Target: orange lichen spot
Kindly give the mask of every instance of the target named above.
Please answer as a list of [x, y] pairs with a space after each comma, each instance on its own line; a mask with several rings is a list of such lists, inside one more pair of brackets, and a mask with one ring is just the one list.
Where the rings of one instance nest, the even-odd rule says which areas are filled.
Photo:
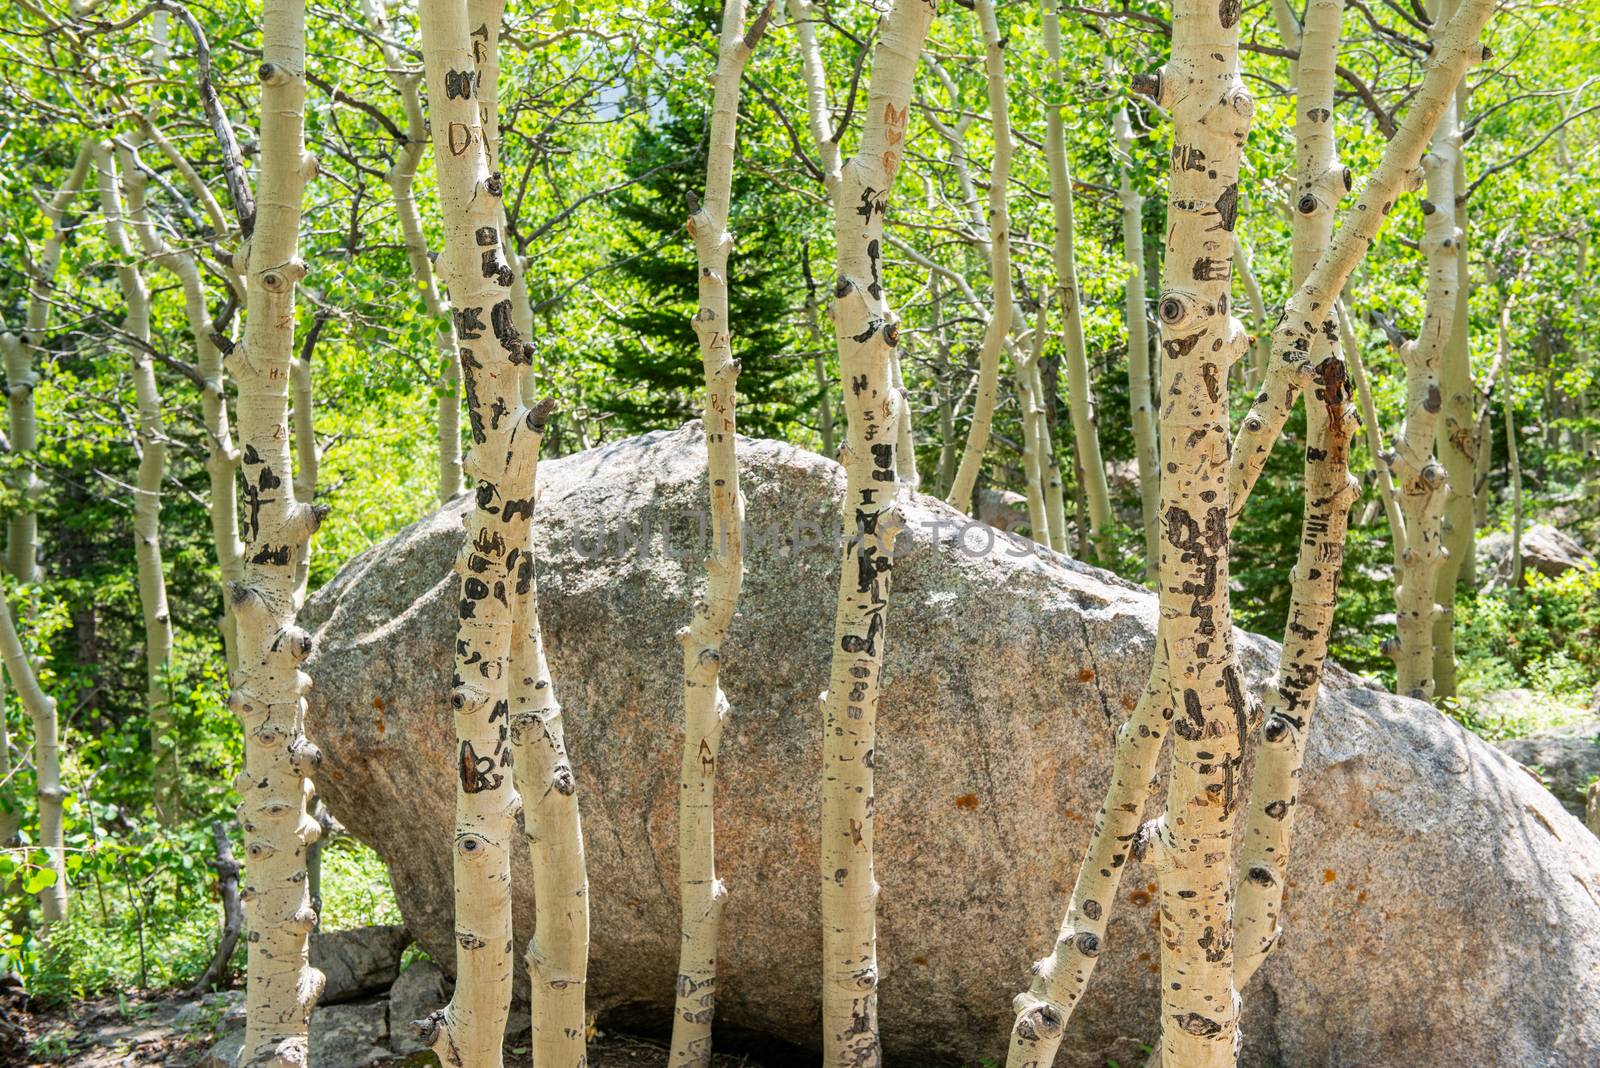
[[1142, 962], [1148, 962], [1151, 958], [1151, 954], [1148, 952], [1139, 953], [1136, 959]]
[[922, 955], [916, 955], [912, 957], [912, 963], [919, 965], [925, 965], [929, 962], [926, 957]]
[[1071, 820], [1078, 821], [1082, 819], [1082, 816], [1072, 809], [1069, 808], [1064, 810], [1064, 816]]
[[1136, 702], [1134, 698], [1125, 696], [1121, 700], [1122, 706], [1125, 711], [1130, 711], [1134, 710], [1136, 706]]
[[1146, 887], [1146, 891], [1153, 896], [1158, 890], [1158, 884], [1154, 882], [1149, 882]]
[[381, 697], [377, 697], [375, 696], [372, 701], [372, 707], [378, 711], [382, 711], [386, 708]]
[[380, 716], [374, 718], [373, 722], [377, 735], [381, 738], [386, 732], [386, 721]]
[[976, 794], [968, 793], [955, 797], [955, 806], [963, 810], [975, 810], [979, 805], [979, 800]]
[[1095, 677], [1095, 671], [1089, 668], [1082, 668], [1078, 675], [1079, 682], [1087, 683], [1093, 681]]
[[1324, 884], [1332, 884], [1337, 878], [1337, 873], [1332, 869], [1325, 869], [1323, 873], [1323, 880]]
[[1148, 969], [1151, 974], [1160, 974], [1160, 968], [1158, 964], [1152, 963], [1148, 965]]
[[1363, 904], [1367, 897], [1367, 893], [1364, 891], [1360, 891], [1357, 896], [1357, 904]]
[[1129, 899], [1134, 905], [1142, 907], [1149, 904], [1152, 899], [1150, 894], [1143, 890], [1135, 890], [1130, 894]]

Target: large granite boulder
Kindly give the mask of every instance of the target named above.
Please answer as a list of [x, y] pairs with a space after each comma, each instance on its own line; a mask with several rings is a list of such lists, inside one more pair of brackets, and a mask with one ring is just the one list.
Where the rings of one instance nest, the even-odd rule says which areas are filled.
[[[962, 519], [931, 497], [906, 502], [911, 537], [894, 576], [877, 778], [882, 1030], [890, 1064], [939, 1065], [1003, 1056], [1012, 998], [1052, 939], [1109, 770], [1113, 733], [1142, 687], [1151, 655], [1155, 598], [1136, 586]], [[1600, 1046], [1600, 844], [1521, 768], [1428, 706], [1375, 691], [1331, 667], [1309, 746], [1283, 943], [1245, 993], [1246, 1065], [1592, 1067]], [[705, 489], [699, 428], [691, 425], [541, 464], [539, 556], [542, 616], [580, 784], [592, 893], [591, 1005], [616, 1017], [667, 1024], [679, 941], [675, 878], [675, 795], [681, 728], [679, 628], [704, 574], [693, 542]], [[777, 442], [743, 441], [740, 454], [752, 533], [742, 608], [727, 645], [724, 681], [732, 706], [719, 777], [719, 867], [731, 890], [724, 921], [719, 1011], [725, 1022], [812, 1046], [819, 1035], [818, 692], [825, 678], [838, 559], [833, 538], [844, 475], [832, 461]], [[317, 784], [338, 818], [388, 860], [407, 927], [435, 958], [451, 965], [452, 734], [447, 701], [462, 501], [357, 558], [313, 598], [302, 619], [317, 635], [308, 729], [327, 756]], [[1106, 949], [1057, 1064], [1074, 1068], [1133, 1063], [1158, 1026], [1155, 873], [1135, 862], [1123, 881]], [[1268, 677], [1278, 646], [1241, 634], [1242, 658], [1253, 685]], [[518, 846], [516, 908], [519, 944], [531, 931], [533, 886]]]

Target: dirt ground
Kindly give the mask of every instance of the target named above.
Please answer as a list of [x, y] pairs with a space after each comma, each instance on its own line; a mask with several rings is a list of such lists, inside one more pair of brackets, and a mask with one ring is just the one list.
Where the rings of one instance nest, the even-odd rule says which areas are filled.
[[[8, 1068], [131, 1068], [160, 1065], [164, 1068], [197, 1068], [217, 1038], [225, 1013], [240, 1000], [238, 994], [217, 994], [199, 998], [178, 993], [93, 999], [68, 1006], [40, 1006], [13, 987], [0, 987], [0, 1064]], [[600, 1032], [589, 1046], [589, 1068], [655, 1068], [669, 1063], [664, 1043], [624, 1034]], [[716, 1055], [713, 1068], [782, 1068], [788, 1059], [756, 1061], [745, 1054]], [[426, 1068], [439, 1065], [431, 1052], [385, 1062], [376, 1068]], [[526, 1063], [527, 1050], [507, 1050], [507, 1065]]]

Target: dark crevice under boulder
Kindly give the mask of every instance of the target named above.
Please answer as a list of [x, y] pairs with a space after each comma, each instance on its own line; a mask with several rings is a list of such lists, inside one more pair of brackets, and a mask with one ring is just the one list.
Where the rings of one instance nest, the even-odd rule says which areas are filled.
[[[894, 574], [877, 783], [882, 1033], [890, 1064], [933, 1064], [1003, 1057], [1012, 999], [1052, 939], [1109, 772], [1113, 734], [1142, 687], [1152, 652], [1153, 594], [1004, 534], [969, 527], [944, 504], [920, 495], [905, 503], [912, 539]], [[1310, 737], [1283, 943], [1245, 993], [1245, 1065], [1593, 1067], [1600, 1044], [1600, 844], [1521, 768], [1428, 706], [1375, 691], [1332, 667]], [[698, 424], [542, 463], [538, 514], [541, 611], [580, 785], [592, 892], [591, 1006], [668, 1020], [678, 948], [674, 855], [682, 656], [675, 638], [704, 570], [685, 547], [705, 497], [704, 454]], [[740, 441], [750, 524], [801, 536], [752, 542], [742, 607], [724, 651], [731, 708], [718, 781], [718, 865], [730, 888], [723, 929], [719, 1014], [729, 1024], [814, 1046], [819, 1032], [817, 696], [826, 674], [838, 559], [832, 539], [844, 476], [830, 460], [774, 441]], [[317, 785], [340, 820], [388, 861], [407, 926], [435, 960], [452, 967], [453, 745], [448, 697], [462, 500], [351, 561], [308, 605], [302, 622], [317, 633], [308, 729], [326, 755]], [[1121, 887], [1107, 945], [1057, 1061], [1064, 1068], [1133, 1063], [1158, 1026], [1155, 872], [1133, 861]], [[532, 924], [532, 885], [521, 841], [515, 850], [518, 954]], [[1254, 686], [1269, 678], [1277, 644], [1241, 633], [1241, 659]], [[670, 548], [637, 533], [671, 518]]]

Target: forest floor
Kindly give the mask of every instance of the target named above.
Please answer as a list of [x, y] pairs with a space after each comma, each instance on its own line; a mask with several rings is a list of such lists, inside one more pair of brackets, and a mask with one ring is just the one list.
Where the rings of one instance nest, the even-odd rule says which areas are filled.
[[[231, 1007], [241, 1004], [242, 992], [195, 996], [177, 990], [135, 998], [105, 997], [54, 1007], [36, 1006], [12, 988], [0, 990], [0, 1026], [10, 1032], [0, 1043], [0, 1064], [17, 1068], [125, 1068], [160, 1065], [164, 1068], [221, 1068], [221, 1063], [208, 1055], [227, 1026], [223, 1020]], [[668, 1049], [660, 1041], [618, 1033], [597, 1033], [588, 1048], [588, 1068], [653, 1068], [668, 1065]], [[368, 1063], [366, 1068], [437, 1068], [439, 1061], [430, 1051]], [[780, 1062], [755, 1060], [746, 1054], [715, 1055], [712, 1068], [780, 1068]], [[507, 1049], [507, 1063], [520, 1063], [528, 1056], [524, 1037], [522, 1047]]]

